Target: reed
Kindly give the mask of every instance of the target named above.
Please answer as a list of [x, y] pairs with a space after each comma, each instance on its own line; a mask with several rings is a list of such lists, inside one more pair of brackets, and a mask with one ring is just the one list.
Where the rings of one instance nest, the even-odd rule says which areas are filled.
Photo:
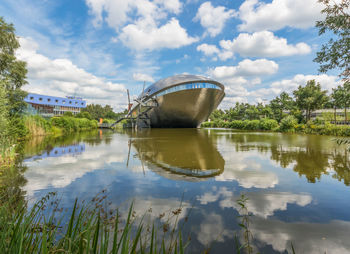
[[7, 167], [13, 164], [15, 160], [16, 154], [16, 148], [12, 141], [8, 137], [4, 136], [0, 136], [0, 171], [6, 167]]
[[144, 216], [136, 217], [132, 202], [130, 206], [125, 220], [118, 209], [113, 212], [106, 212], [101, 204], [102, 198], [98, 199], [94, 206], [81, 204], [76, 200], [72, 210], [67, 219], [59, 208], [59, 202], [53, 199], [56, 193], [50, 193], [37, 203], [28, 211], [23, 207], [16, 212], [9, 213], [10, 208], [6, 204], [1, 206], [0, 211], [0, 249], [7, 253], [126, 253], [184, 253], [186, 246], [180, 231], [175, 230], [171, 230], [167, 233], [163, 231], [161, 226], [156, 221], [152, 221], [151, 224], [145, 223]]

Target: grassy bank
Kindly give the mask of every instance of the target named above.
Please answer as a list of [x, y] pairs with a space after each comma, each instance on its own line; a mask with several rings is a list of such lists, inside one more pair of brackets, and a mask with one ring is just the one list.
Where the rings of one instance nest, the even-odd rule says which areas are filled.
[[276, 120], [270, 119], [252, 120], [248, 120], [240, 121], [242, 120], [227, 121], [219, 120], [210, 122], [206, 122], [202, 123], [201, 127], [208, 128], [227, 128], [243, 130], [251, 130], [284, 132], [293, 133], [315, 134], [322, 135], [342, 136], [346, 137], [350, 137], [350, 126], [346, 125], [335, 125], [328, 122], [324, 122], [310, 121], [305, 124], [298, 124], [298, 121], [292, 116], [288, 116], [283, 118], [279, 124]]
[[78, 118], [67, 116], [58, 117], [54, 117], [49, 119], [45, 119], [40, 116], [25, 116], [24, 119], [24, 125], [26, 129], [26, 136], [28, 137], [50, 135], [59, 135], [71, 133], [73, 132], [89, 130], [93, 129], [97, 129], [98, 126], [97, 121], [84, 118]]

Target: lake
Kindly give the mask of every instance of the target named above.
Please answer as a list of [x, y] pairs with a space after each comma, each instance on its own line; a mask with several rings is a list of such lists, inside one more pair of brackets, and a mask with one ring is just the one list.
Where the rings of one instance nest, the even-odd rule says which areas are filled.
[[86, 132], [65, 137], [32, 139], [24, 146], [25, 156], [24, 163], [26, 167], [23, 174], [25, 181], [20, 185], [30, 206], [49, 192], [56, 191], [62, 206], [67, 208], [72, 207], [76, 197], [80, 200], [90, 200], [103, 190], [111, 208], [120, 207], [121, 211], [127, 212], [127, 205], [134, 200], [134, 209], [139, 216], [151, 209], [153, 218], [181, 207], [181, 212], [178, 216], [178, 225], [182, 225], [183, 234], [191, 237], [187, 253], [199, 253], [209, 248], [211, 253], [234, 253], [235, 239], [244, 244], [243, 228], [239, 225], [243, 218], [238, 216], [244, 213], [237, 200], [243, 197], [248, 199], [244, 202], [248, 210], [249, 230], [252, 236], [254, 253], [282, 253], [291, 252], [291, 242], [297, 253], [350, 253], [350, 154], [344, 147], [336, 144], [333, 137], [310, 135], [287, 134], [263, 132], [241, 132], [223, 129], [147, 129], [139, 131], [102, 131]]

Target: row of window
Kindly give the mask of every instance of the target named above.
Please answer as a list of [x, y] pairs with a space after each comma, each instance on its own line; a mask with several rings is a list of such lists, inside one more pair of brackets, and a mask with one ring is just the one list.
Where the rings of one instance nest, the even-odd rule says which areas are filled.
[[214, 84], [208, 83], [191, 83], [189, 84], [185, 84], [172, 87], [161, 92], [155, 95], [158, 97], [162, 96], [166, 94], [183, 90], [196, 89], [204, 88], [208, 88], [220, 90], [222, 89], [218, 86]]
[[65, 111], [75, 111], [80, 112], [80, 108], [76, 107], [60, 106], [55, 106], [54, 105], [53, 110], [58, 111], [62, 110]]
[[[51, 102], [51, 98], [47, 98], [47, 102]], [[39, 97], [39, 101], [43, 101], [43, 98], [41, 97]], [[30, 100], [34, 100], [34, 97], [32, 96], [31, 95]], [[57, 99], [55, 99], [55, 103], [57, 103], [60, 101]], [[64, 100], [62, 100], [62, 104], [64, 104], [67, 102]], [[75, 105], [78, 105], [78, 103], [79, 102], [75, 101]], [[72, 104], [72, 101], [69, 101], [69, 104]], [[83, 101], [82, 103], [81, 101], [81, 105], [84, 105]]]

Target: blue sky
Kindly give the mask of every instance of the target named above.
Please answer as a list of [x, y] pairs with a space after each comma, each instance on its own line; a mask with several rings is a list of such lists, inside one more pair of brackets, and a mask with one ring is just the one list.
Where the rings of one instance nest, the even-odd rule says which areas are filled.
[[138, 95], [142, 90], [144, 80], [148, 86], [157, 80], [176, 74], [187, 73], [208, 76], [223, 83], [226, 89], [226, 96], [220, 107], [225, 109], [237, 102], [257, 103], [270, 100], [284, 91], [291, 93], [299, 85], [304, 85], [308, 79], [315, 79], [320, 82], [323, 88], [329, 91], [339, 83], [337, 75], [339, 71], [318, 75], [318, 65], [312, 61], [323, 43], [328, 40], [329, 35], [318, 37], [318, 31], [314, 26], [316, 20], [322, 19], [320, 11], [323, 7], [314, 0], [279, 0], [267, 1], [255, 0], [235, 1], [223, 0], [209, 1], [187, 0], [60, 0], [1, 0], [0, 5], [0, 14], [6, 21], [14, 24], [22, 47], [17, 52], [18, 57], [27, 62], [29, 84], [25, 87], [27, 91], [59, 96], [72, 95], [82, 96], [90, 103], [110, 104], [118, 111], [124, 109], [127, 104], [126, 88], [134, 96]]

